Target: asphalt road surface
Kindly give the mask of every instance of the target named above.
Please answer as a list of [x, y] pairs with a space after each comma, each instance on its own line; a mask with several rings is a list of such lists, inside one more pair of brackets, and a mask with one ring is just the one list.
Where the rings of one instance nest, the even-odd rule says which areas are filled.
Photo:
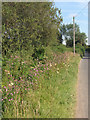
[[78, 76], [77, 91], [77, 103], [76, 110], [76, 114], [75, 118], [88, 118], [88, 65], [90, 57], [90, 55], [87, 53], [85, 53], [85, 57], [80, 61], [79, 70]]

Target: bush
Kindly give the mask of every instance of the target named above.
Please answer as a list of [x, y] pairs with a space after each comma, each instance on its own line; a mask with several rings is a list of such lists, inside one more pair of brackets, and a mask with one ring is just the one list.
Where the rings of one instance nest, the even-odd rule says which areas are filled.
[[76, 46], [75, 52], [80, 54], [81, 57], [83, 57], [85, 53], [85, 47], [78, 43]]
[[36, 49], [35, 47], [34, 52], [32, 55], [33, 59], [36, 60], [34, 59], [43, 60], [44, 58], [45, 51], [44, 48], [38, 48]]
[[56, 52], [57, 51], [63, 53], [67, 51], [72, 51], [72, 48], [67, 48], [65, 45], [61, 44], [57, 46], [54, 46], [53, 45], [52, 50]]

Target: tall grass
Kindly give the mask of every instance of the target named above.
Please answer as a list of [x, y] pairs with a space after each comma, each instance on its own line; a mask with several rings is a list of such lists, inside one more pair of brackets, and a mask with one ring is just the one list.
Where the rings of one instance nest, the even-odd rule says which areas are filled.
[[23, 55], [22, 60], [19, 55], [20, 54], [13, 54], [8, 60], [7, 58], [3, 60], [2, 79], [2, 114], [4, 118], [54, 118], [58, 118], [56, 117], [65, 118], [69, 118], [74, 116], [75, 95], [75, 84], [76, 86], [78, 68], [79, 56], [76, 54], [75, 58], [71, 52], [59, 53], [53, 52], [52, 50], [48, 52], [46, 50], [46, 56], [44, 60], [45, 61], [33, 61], [32, 57], [28, 56], [28, 54]]

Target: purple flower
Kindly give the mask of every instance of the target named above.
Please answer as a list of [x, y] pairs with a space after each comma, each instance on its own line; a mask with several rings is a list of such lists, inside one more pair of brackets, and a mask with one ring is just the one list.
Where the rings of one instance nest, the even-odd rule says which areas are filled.
[[6, 88], [6, 86], [3, 87]]

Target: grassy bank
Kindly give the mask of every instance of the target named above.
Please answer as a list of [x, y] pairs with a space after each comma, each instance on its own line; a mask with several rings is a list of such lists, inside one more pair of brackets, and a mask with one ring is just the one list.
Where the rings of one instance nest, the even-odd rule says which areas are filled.
[[76, 99], [76, 87], [78, 68], [78, 64], [80, 60], [80, 58], [78, 54], [77, 53], [74, 57], [72, 52], [66, 52], [62, 53], [59, 51], [55, 52], [57, 51], [52, 50], [49, 48], [47, 48], [45, 59], [44, 61], [33, 61], [33, 60], [28, 54], [23, 56], [21, 61], [19, 54], [13, 55], [8, 59], [6, 57], [3, 61], [2, 80], [2, 93], [3, 91], [2, 103], [3, 117], [6, 118], [13, 118], [17, 117], [28, 118], [70, 118], [74, 116], [74, 111]]

